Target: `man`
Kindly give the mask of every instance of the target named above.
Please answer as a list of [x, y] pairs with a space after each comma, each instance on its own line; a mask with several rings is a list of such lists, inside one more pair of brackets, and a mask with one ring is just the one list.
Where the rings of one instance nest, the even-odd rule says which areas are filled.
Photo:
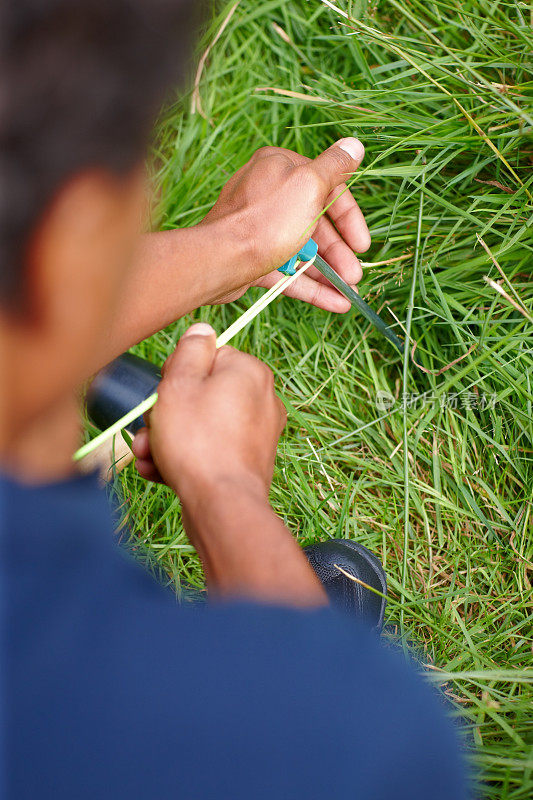
[[[343, 139], [312, 161], [285, 150], [262, 149], [229, 181], [208, 217], [195, 228], [143, 237], [138, 234], [145, 202], [143, 156], [154, 116], [185, 61], [192, 30], [191, 3], [174, 0], [11, 0], [2, 7], [2, 47], [0, 340], [2, 424], [1, 559], [3, 594], [3, 734], [7, 798], [331, 798], [463, 798], [464, 778], [454, 734], [429, 689], [397, 658], [385, 650], [367, 624], [331, 610], [323, 583], [267, 500], [276, 447], [286, 417], [267, 366], [229, 347], [216, 351], [214, 333], [208, 325], [191, 326], [167, 363], [149, 426], [135, 441], [139, 472], [147, 479], [163, 479], [180, 497], [186, 529], [202, 560], [213, 603], [206, 609], [183, 608], [115, 547], [107, 503], [94, 478], [73, 475], [72, 454], [80, 438], [76, 388], [91, 373], [127, 347], [195, 307], [236, 297], [253, 283], [268, 286], [276, 279], [271, 272], [301, 247], [311, 225], [363, 159], [363, 146], [355, 139]], [[344, 192], [313, 232], [323, 253], [352, 284], [358, 282], [361, 266], [352, 251], [369, 247], [369, 233], [355, 201]], [[347, 311], [347, 302], [312, 274], [295, 285], [295, 295], [332, 311]]]

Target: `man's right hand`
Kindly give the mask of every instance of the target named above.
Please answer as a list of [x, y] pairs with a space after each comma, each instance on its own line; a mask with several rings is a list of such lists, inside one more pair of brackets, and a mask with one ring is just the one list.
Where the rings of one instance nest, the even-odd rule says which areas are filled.
[[247, 488], [267, 499], [273, 471], [277, 443], [286, 422], [285, 408], [275, 393], [272, 373], [268, 367], [256, 358], [229, 347], [216, 348], [214, 330], [204, 322], [188, 328], [164, 366], [163, 377], [158, 389], [158, 400], [149, 417], [149, 429], [144, 429], [137, 434], [133, 448], [139, 473], [148, 480], [161, 480], [170, 486], [188, 506], [202, 501], [203, 495], [222, 483], [230, 489], [232, 484]]
[[294, 538], [269, 505], [268, 498], [278, 440], [286, 421], [285, 407], [275, 393], [271, 371], [257, 359], [228, 347], [216, 350], [215, 333], [207, 324], [192, 325], [182, 337], [173, 355], [167, 360], [158, 392], [158, 400], [150, 415], [149, 428], [138, 432], [133, 448], [140, 474], [150, 480], [162, 480], [175, 490], [182, 502], [183, 521], [188, 534], [202, 561], [209, 590], [218, 596], [255, 598], [262, 601], [309, 607], [325, 605], [327, 600], [323, 587]]

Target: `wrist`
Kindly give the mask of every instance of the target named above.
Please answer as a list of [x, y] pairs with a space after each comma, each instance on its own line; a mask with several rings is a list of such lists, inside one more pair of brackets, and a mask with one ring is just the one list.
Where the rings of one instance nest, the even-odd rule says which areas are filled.
[[327, 604], [327, 599], [322, 586], [304, 554], [286, 527], [270, 506], [264, 488], [254, 482], [235, 481], [231, 478], [221, 480], [208, 494], [198, 495], [195, 505], [183, 505], [183, 521], [191, 542], [196, 549], [202, 562], [209, 590], [214, 596], [231, 598], [246, 597], [266, 602], [305, 607], [315, 607]]
[[210, 304], [216, 304], [223, 298], [248, 286], [269, 270], [264, 268], [253, 239], [249, 234], [250, 228], [246, 214], [239, 210], [219, 217], [207, 217], [196, 226], [202, 245], [202, 251], [205, 256], [206, 270], [208, 270], [209, 298], [206, 302]]
[[214, 474], [207, 476], [198, 476], [182, 477], [177, 485], [172, 487], [181, 500], [183, 506], [192, 517], [200, 519], [204, 515], [208, 513], [213, 506], [220, 510], [227, 505], [232, 506], [236, 497], [245, 498], [258, 506], [269, 507], [268, 490], [261, 478], [244, 470], [241, 472]]
[[239, 579], [235, 577], [241, 572], [241, 555], [247, 547], [252, 546], [255, 539], [260, 538], [264, 520], [274, 515], [265, 489], [258, 480], [253, 480], [247, 475], [221, 476], [217, 479], [197, 481], [184, 492], [178, 493], [182, 503], [182, 519], [189, 538], [199, 555], [203, 565], [209, 588], [219, 592], [222, 585], [232, 585]]

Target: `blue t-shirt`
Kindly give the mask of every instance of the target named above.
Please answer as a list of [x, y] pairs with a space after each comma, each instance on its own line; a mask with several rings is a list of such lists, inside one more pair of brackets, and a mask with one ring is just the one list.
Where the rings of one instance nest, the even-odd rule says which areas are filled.
[[1, 575], [3, 590], [3, 733], [6, 798], [20, 800], [180, 799], [195, 800], [341, 800], [462, 800], [466, 795], [464, 771], [456, 736], [437, 698], [401, 657], [385, 649], [377, 637], [334, 610], [302, 611], [244, 603], [184, 607], [116, 545], [110, 509], [93, 476], [38, 488], [26, 488], [5, 479], [0, 485]]

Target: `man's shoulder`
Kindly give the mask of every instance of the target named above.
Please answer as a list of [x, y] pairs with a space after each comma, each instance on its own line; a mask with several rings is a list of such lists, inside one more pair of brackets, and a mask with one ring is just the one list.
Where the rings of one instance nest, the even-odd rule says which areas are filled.
[[[83, 603], [40, 619], [47, 624], [12, 664], [10, 692], [14, 781], [24, 789], [19, 796], [37, 796], [44, 776], [52, 788], [50, 796], [100, 797], [174, 795], [202, 798], [304, 797], [308, 800], [351, 795], [355, 780], [364, 797], [449, 798], [463, 795], [434, 792], [432, 770], [441, 768], [442, 759], [449, 759], [443, 787], [462, 784], [452, 735], [432, 696], [401, 658], [388, 651], [373, 634], [334, 610], [301, 611], [241, 603], [179, 608], [174, 598], [141, 576], [135, 577], [126, 564], [127, 585], [110, 594], [99, 581], [100, 595], [85, 593]], [[26, 771], [26, 753], [32, 752], [33, 772]]]

